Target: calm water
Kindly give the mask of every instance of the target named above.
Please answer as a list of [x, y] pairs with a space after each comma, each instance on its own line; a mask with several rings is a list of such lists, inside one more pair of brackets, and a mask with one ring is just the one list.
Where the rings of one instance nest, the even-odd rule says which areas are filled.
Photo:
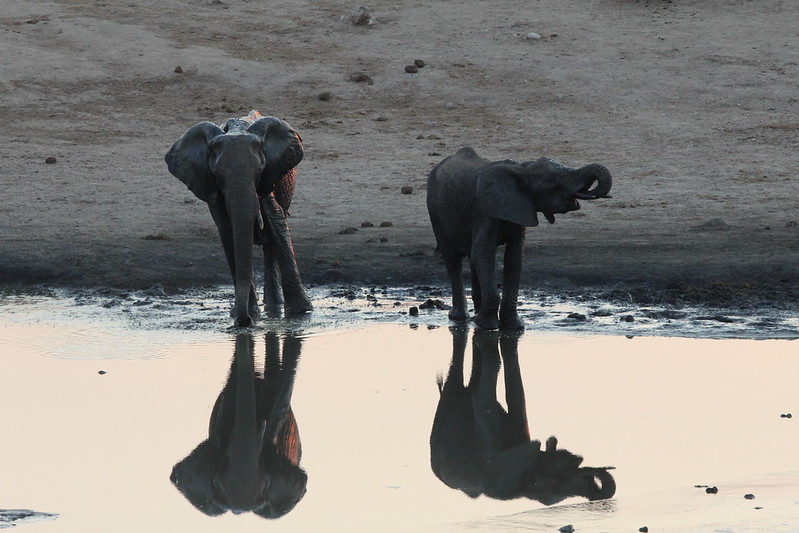
[[[381, 310], [390, 320], [374, 320], [375, 303], [322, 302], [315, 316], [301, 321], [266, 321], [244, 336], [225, 330], [224, 299], [185, 302], [178, 313], [158, 303], [113, 305], [100, 299], [6, 298], [0, 305], [0, 403], [3, 407], [0, 509], [31, 509], [60, 515], [55, 519], [19, 525], [29, 531], [255, 531], [267, 527], [272, 531], [552, 531], [571, 523], [577, 531], [636, 531], [645, 524], [652, 531], [799, 531], [799, 396], [796, 391], [799, 361], [798, 341], [638, 336], [629, 338], [615, 330], [604, 336], [576, 328], [534, 328], [517, 338], [449, 328], [441, 315], [413, 320], [387, 305]], [[444, 458], [438, 473], [452, 485], [499, 493], [504, 486], [476, 473], [476, 449], [490, 449], [492, 464], [502, 464], [520, 433], [542, 442], [556, 435], [559, 447], [584, 458], [580, 467], [608, 467], [616, 486], [614, 498], [590, 502], [579, 495], [548, 506], [505, 487], [505, 501], [483, 495], [474, 499], [442, 482], [431, 470], [431, 434], [438, 409], [443, 435], [465, 435], [434, 440], [435, 453]], [[298, 503], [288, 512], [276, 502], [258, 510], [285, 515], [269, 520], [251, 512], [210, 517], [198, 508], [225, 510], [217, 495], [243, 488], [212, 489], [214, 476], [202, 470], [223, 455], [224, 425], [231, 426], [234, 412], [255, 422], [266, 418], [277, 422], [258, 431], [279, 435], [267, 452], [272, 491]], [[584, 470], [534, 454], [539, 468], [509, 462], [508, 472], [526, 469], [522, 479], [538, 476], [541, 499], [559, 500]], [[503, 411], [468, 416], [474, 406], [495, 405], [494, 393]], [[216, 402], [229, 407], [217, 410], [217, 431], [209, 440], [209, 425]], [[452, 386], [467, 382], [479, 367], [471, 395]], [[464, 442], [479, 427], [479, 444]], [[695, 485], [718, 487], [717, 495]]]

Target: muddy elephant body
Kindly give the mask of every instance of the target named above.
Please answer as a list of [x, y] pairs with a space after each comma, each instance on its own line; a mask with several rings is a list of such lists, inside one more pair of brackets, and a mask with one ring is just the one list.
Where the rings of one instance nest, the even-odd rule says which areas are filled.
[[178, 178], [200, 199], [207, 203], [219, 233], [235, 286], [235, 300], [231, 313], [237, 326], [250, 326], [259, 313], [253, 274], [253, 244], [261, 244], [264, 251], [264, 301], [266, 313], [276, 315], [284, 306], [286, 314], [301, 314], [311, 310], [312, 305], [302, 286], [286, 218], [293, 195], [297, 171], [296, 167], [303, 157], [301, 138], [287, 123], [274, 117], [263, 117], [255, 112], [241, 119], [229, 119], [221, 127], [209, 122], [201, 122], [189, 128], [171, 148], [165, 157], [169, 171]]
[[[607, 197], [611, 187], [611, 175], [604, 166], [595, 164], [576, 169], [569, 168], [547, 158], [522, 163], [512, 160], [490, 161], [481, 157], [471, 148], [465, 148], [440, 162], [428, 175], [427, 206], [439, 253], [442, 257], [452, 284], [453, 302], [449, 317], [454, 320], [465, 320], [468, 315], [462, 276], [462, 259], [468, 256], [472, 277], [472, 292], [476, 314], [475, 323], [483, 329], [520, 329], [524, 326], [516, 313], [526, 227], [538, 226], [538, 212], [542, 213], [550, 223], [554, 223], [554, 215], [580, 209], [579, 201]], [[494, 280], [496, 247], [505, 245], [501, 300]]]

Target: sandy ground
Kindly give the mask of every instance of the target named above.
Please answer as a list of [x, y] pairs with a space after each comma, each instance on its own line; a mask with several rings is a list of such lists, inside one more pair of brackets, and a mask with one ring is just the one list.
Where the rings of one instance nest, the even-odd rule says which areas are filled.
[[[302, 135], [306, 150], [290, 220], [301, 270], [307, 283], [432, 284], [445, 282], [425, 208], [425, 175], [440, 159], [468, 145], [487, 157], [526, 160], [548, 155], [572, 167], [599, 161], [614, 173], [613, 199], [584, 203], [582, 210], [528, 231], [524, 286], [579, 291], [591, 288], [666, 299], [775, 302], [789, 308], [799, 302], [799, 156], [797, 2], [729, 0], [660, 1], [604, 0], [397, 1], [370, 5], [375, 23], [355, 26], [348, 17], [357, 4], [337, 1], [177, 0], [3, 0], [0, 5], [0, 283], [106, 286], [137, 290], [160, 284], [170, 290], [213, 285], [229, 279], [214, 226], [205, 206], [167, 172], [162, 155], [188, 127], [202, 120], [220, 121], [256, 109], [288, 120]], [[416, 74], [404, 70], [418, 58], [426, 63]]]

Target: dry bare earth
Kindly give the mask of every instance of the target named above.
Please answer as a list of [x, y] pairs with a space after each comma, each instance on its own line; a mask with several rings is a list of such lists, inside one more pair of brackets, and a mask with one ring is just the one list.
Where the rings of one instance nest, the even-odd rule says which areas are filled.
[[[748, 291], [789, 302], [799, 300], [799, 218], [797, 84], [799, 2], [786, 1], [557, 1], [398, 1], [370, 6], [377, 21], [371, 26], [354, 26], [347, 18], [356, 4], [330, 1], [153, 0], [4, 0], [0, 5], [0, 112], [1, 132], [0, 281], [144, 288], [157, 283], [176, 288], [228, 281], [227, 270], [208, 210], [166, 171], [162, 155], [184, 130], [200, 120], [220, 121], [254, 109], [286, 119], [302, 134], [306, 149], [290, 223], [305, 280], [398, 284], [443, 282], [445, 272], [436, 257], [424, 201], [426, 173], [442, 158], [469, 144], [488, 158], [534, 159], [545, 154], [573, 167], [599, 161], [614, 172], [614, 199], [583, 203], [583, 211], [561, 216], [555, 225], [530, 229], [525, 264], [526, 286], [679, 288], [682, 295]], [[417, 58], [427, 64], [413, 75], [403, 69]], [[350, 81], [353, 73], [366, 73], [373, 83]], [[399, 194], [402, 185], [413, 186], [413, 195]], [[377, 227], [359, 228], [367, 220]]]

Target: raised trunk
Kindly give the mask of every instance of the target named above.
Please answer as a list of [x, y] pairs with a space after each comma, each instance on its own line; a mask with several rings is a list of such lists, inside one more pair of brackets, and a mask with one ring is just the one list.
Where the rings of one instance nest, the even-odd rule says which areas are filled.
[[610, 173], [606, 167], [598, 164], [591, 164], [578, 169], [576, 173], [578, 184], [578, 188], [577, 197], [581, 199], [593, 199], [607, 197], [612, 185], [612, 178]]

